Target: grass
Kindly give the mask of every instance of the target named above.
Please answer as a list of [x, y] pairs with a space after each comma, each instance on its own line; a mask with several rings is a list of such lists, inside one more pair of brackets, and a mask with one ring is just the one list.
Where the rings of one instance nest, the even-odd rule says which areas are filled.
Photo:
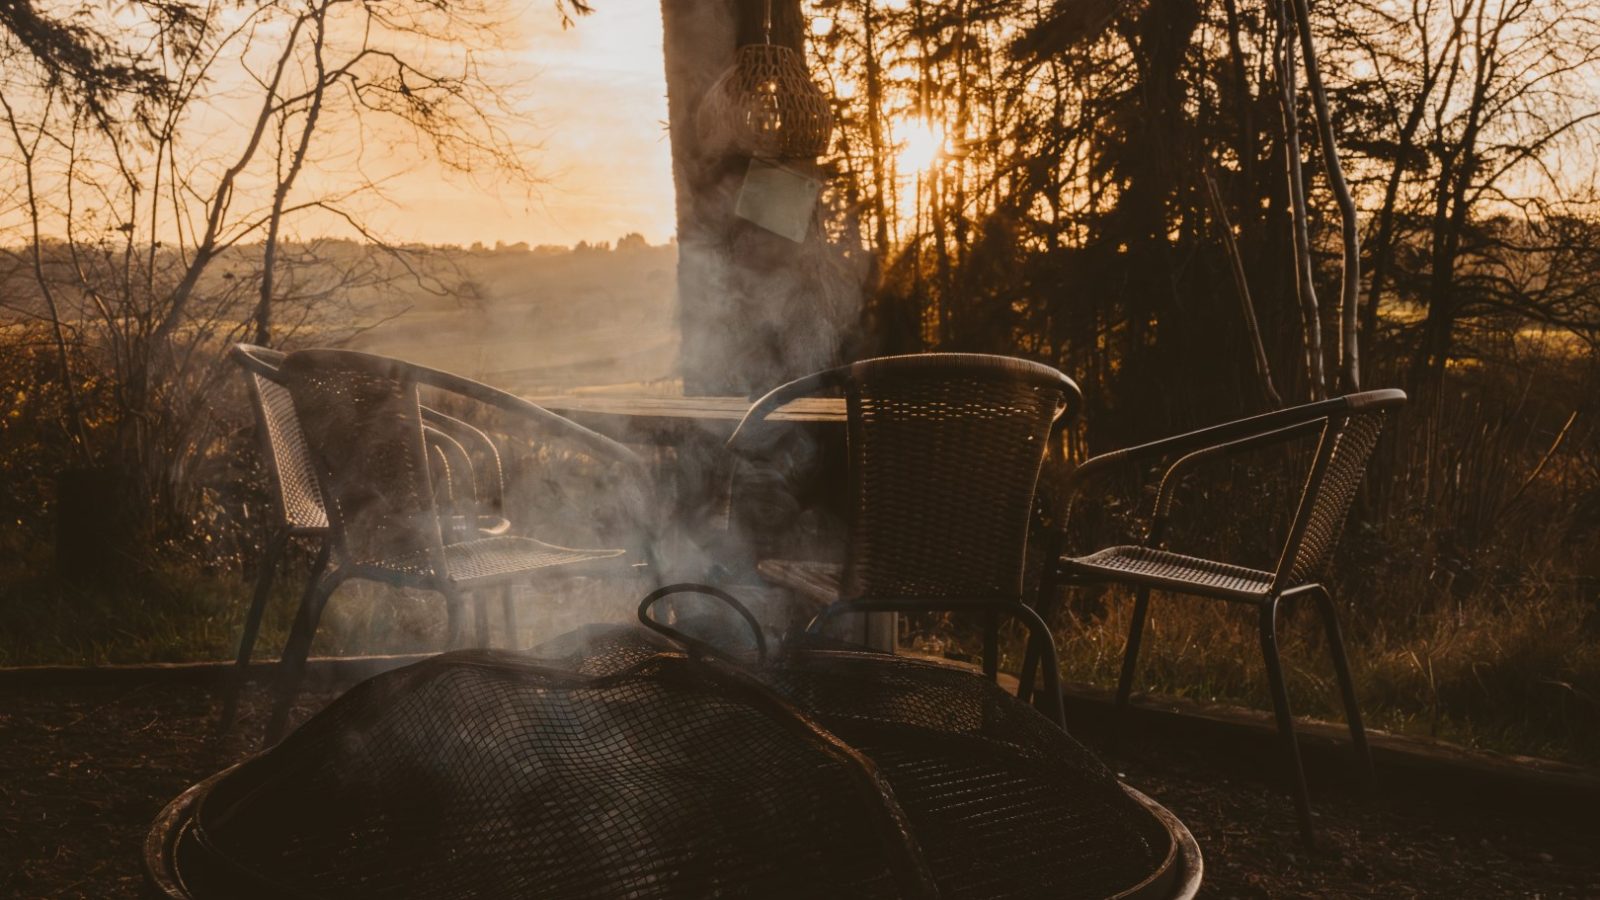
[[[146, 573], [115, 586], [80, 584], [54, 577], [13, 573], [0, 574], [0, 666], [47, 665], [94, 665], [234, 659], [253, 588], [237, 573], [214, 573], [191, 567], [172, 567]], [[446, 642], [445, 607], [439, 594], [397, 589], [371, 583], [350, 582], [340, 587], [325, 611], [313, 649], [316, 655], [411, 653], [442, 649]], [[573, 579], [537, 603], [525, 590], [518, 594], [519, 644], [575, 627], [593, 618], [618, 619], [630, 616], [639, 591], [611, 586], [592, 579]], [[291, 560], [276, 579], [253, 656], [259, 660], [278, 657], [290, 628], [309, 560]], [[489, 605], [494, 641], [503, 641], [498, 601]]]
[[[1384, 597], [1345, 584], [1336, 591], [1364, 714], [1370, 727], [1446, 740], [1482, 749], [1600, 765], [1600, 603], [1581, 583], [1526, 579], [1454, 593], [1420, 577], [1387, 579]], [[0, 665], [141, 663], [228, 659], [233, 656], [252, 587], [239, 574], [180, 567], [151, 572], [114, 587], [94, 587], [27, 573], [48, 567], [25, 566], [0, 575]], [[1211, 601], [1157, 594], [1152, 602], [1137, 685], [1139, 691], [1269, 709], [1253, 610]], [[445, 615], [439, 596], [355, 582], [341, 588], [326, 612], [314, 653], [335, 655], [418, 652], [443, 647]], [[1067, 680], [1115, 686], [1132, 602], [1129, 593], [1107, 590], [1073, 594], [1054, 623]], [[1311, 604], [1286, 610], [1279, 631], [1292, 705], [1297, 714], [1339, 721], [1343, 715], [1319, 621]], [[541, 600], [525, 594], [520, 601], [521, 647], [595, 618], [625, 622], [644, 587], [583, 582], [564, 584]], [[904, 641], [928, 650], [974, 656], [980, 640], [971, 622], [947, 616], [924, 616], [907, 622]], [[287, 634], [307, 560], [288, 562], [271, 599], [255, 656], [275, 659]], [[1022, 632], [1008, 631], [1003, 665], [1013, 671], [1021, 666]], [[498, 606], [490, 620], [499, 629]]]
[[[1356, 616], [1360, 600], [1343, 597], [1342, 626], [1367, 726], [1397, 733], [1437, 738], [1480, 749], [1558, 759], [1584, 765], [1600, 765], [1600, 646], [1592, 600], [1575, 591], [1506, 598], [1485, 593], [1420, 617], [1405, 630]], [[1153, 595], [1135, 683], [1135, 691], [1270, 710], [1254, 608], [1158, 593]], [[1066, 680], [1110, 688], [1117, 684], [1133, 601], [1131, 591], [1114, 589], [1073, 598], [1053, 624]], [[1282, 613], [1279, 636], [1291, 704], [1296, 714], [1343, 722], [1343, 710], [1319, 618], [1310, 602]], [[912, 641], [924, 649], [975, 658], [982, 640], [973, 627], [932, 615], [912, 623]], [[1004, 639], [1002, 668], [1020, 669], [1024, 632], [1017, 626]]]

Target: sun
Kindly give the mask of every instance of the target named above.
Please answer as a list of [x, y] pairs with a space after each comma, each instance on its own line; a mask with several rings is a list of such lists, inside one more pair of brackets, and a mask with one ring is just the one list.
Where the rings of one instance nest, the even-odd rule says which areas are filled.
[[918, 118], [901, 121], [894, 130], [900, 139], [896, 154], [897, 168], [903, 173], [919, 173], [929, 170], [945, 153], [945, 136], [942, 130], [926, 120]]

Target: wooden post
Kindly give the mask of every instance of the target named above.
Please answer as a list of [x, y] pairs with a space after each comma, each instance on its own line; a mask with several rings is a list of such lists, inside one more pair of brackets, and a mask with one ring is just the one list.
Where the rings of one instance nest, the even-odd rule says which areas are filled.
[[[686, 395], [756, 395], [791, 378], [839, 363], [845, 339], [856, 331], [863, 273], [825, 241], [815, 218], [804, 242], [796, 243], [737, 217], [733, 210], [751, 160], [719, 142], [714, 124], [701, 122], [701, 107], [709, 87], [733, 65], [737, 45], [761, 42], [764, 0], [662, 0], [665, 64], [677, 213], [679, 322], [681, 330], [680, 368]], [[798, 0], [772, 0], [773, 42], [803, 51], [804, 30]], [[814, 160], [784, 160], [784, 166], [814, 177], [817, 170]]]

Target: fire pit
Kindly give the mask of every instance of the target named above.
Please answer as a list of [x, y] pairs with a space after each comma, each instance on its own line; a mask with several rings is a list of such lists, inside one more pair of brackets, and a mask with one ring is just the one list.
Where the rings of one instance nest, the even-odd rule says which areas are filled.
[[172, 802], [154, 824], [146, 845], [147, 872], [159, 895], [173, 898], [760, 897], [1188, 897], [1199, 887], [1200, 855], [1184, 826], [1149, 799], [1125, 787], [1063, 731], [989, 682], [966, 671], [874, 653], [790, 647], [758, 665], [731, 665], [688, 639], [689, 654], [641, 627], [589, 628], [528, 654], [481, 651], [452, 653], [370, 679], [349, 691], [276, 747], [195, 786]]

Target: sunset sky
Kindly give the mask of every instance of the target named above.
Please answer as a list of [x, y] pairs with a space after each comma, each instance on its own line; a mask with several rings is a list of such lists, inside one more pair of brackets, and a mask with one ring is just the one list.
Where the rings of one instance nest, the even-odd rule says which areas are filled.
[[656, 2], [609, 0], [564, 32], [551, 2], [525, 4], [521, 15], [527, 28], [526, 45], [517, 55], [518, 76], [527, 77], [527, 117], [542, 148], [527, 161], [546, 181], [529, 203], [520, 190], [496, 196], [492, 187], [421, 171], [408, 174], [389, 186], [392, 207], [374, 217], [395, 240], [433, 243], [514, 242], [569, 244], [579, 241], [612, 241], [629, 232], [641, 232], [652, 244], [666, 241], [675, 232], [660, 17]]

